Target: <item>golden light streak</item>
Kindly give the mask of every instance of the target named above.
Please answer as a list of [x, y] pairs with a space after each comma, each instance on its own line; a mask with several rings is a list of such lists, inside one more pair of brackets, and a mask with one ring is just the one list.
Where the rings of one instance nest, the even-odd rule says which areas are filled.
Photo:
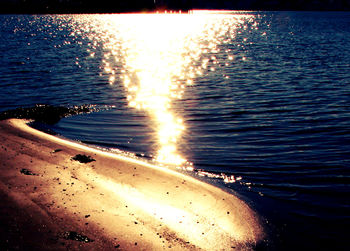
[[[202, 75], [204, 71], [213, 72], [219, 67], [219, 62], [215, 55], [220, 51], [218, 45], [223, 44], [228, 37], [232, 37], [237, 26], [244, 24], [244, 20], [249, 19], [251, 15], [233, 15], [229, 13], [209, 14], [205, 12], [195, 12], [195, 14], [188, 15], [174, 14], [138, 14], [116, 15], [98, 15], [88, 16], [90, 25], [87, 29], [91, 40], [99, 39], [103, 45], [103, 64], [104, 72], [109, 75], [109, 84], [119, 83], [123, 84], [127, 92], [127, 98], [129, 106], [146, 112], [151, 119], [151, 124], [156, 131], [157, 153], [155, 160], [162, 163], [180, 166], [186, 162], [185, 157], [178, 152], [178, 143], [186, 127], [180, 115], [173, 106], [174, 101], [182, 98], [183, 93], [188, 85], [193, 85], [196, 77]], [[117, 64], [122, 65], [122, 70], [115, 69]], [[228, 53], [227, 58], [232, 61], [234, 57]], [[99, 38], [93, 36], [99, 34]], [[98, 44], [94, 42], [94, 47]]]
[[177, 144], [179, 138], [185, 129], [184, 123], [172, 109], [172, 102], [182, 97], [183, 90], [185, 85], [191, 84], [196, 74], [201, 73], [201, 69], [194, 67], [191, 62], [199, 59], [201, 54], [201, 48], [196, 41], [202, 29], [200, 26], [203, 23], [193, 22], [192, 16], [174, 15], [124, 15], [122, 20], [115, 20], [119, 27], [120, 34], [123, 40], [122, 46], [124, 51], [124, 61], [126, 66], [127, 72], [123, 77], [124, 85], [128, 92], [129, 106], [146, 111], [151, 117], [157, 131], [157, 140], [159, 148], [157, 152], [156, 160], [161, 163], [179, 165], [183, 164], [186, 160], [178, 153]]

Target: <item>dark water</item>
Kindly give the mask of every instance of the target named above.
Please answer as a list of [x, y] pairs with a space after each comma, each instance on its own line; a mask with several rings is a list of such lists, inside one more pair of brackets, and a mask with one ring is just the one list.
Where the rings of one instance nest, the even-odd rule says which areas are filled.
[[[192, 86], [187, 87], [183, 97], [174, 103], [174, 110], [183, 117], [187, 129], [179, 144], [181, 153], [198, 168], [242, 177], [241, 182], [223, 185], [234, 190], [262, 216], [270, 235], [266, 245], [268, 250], [348, 250], [347, 240], [350, 222], [350, 12], [251, 12], [257, 25], [248, 22], [238, 27], [234, 36], [227, 43], [218, 45], [220, 50], [216, 53], [220, 67], [215, 71], [205, 71], [203, 75], [196, 78]], [[101, 107], [101, 112], [67, 118], [58, 123], [53, 129], [65, 136], [92, 144], [115, 148], [150, 156], [155, 154], [154, 132], [145, 113], [127, 107], [126, 90], [121, 84], [109, 85], [108, 74], [103, 72], [101, 61], [105, 49], [98, 43], [94, 45], [95, 58], [90, 57], [87, 49], [91, 49], [91, 39], [76, 32], [74, 18], [67, 16], [0, 16], [0, 111], [21, 106], [28, 106], [38, 103], [65, 105], [95, 104]], [[226, 66], [223, 51], [230, 50], [235, 59]]]

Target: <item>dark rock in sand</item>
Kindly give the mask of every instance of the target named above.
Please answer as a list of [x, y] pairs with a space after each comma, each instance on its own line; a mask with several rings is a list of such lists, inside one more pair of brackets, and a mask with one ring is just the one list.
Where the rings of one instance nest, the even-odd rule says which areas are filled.
[[89, 163], [95, 161], [97, 161], [89, 156], [80, 154], [75, 155], [77, 156], [72, 157], [72, 160], [79, 161], [81, 163]]
[[33, 176], [37, 175], [35, 174], [31, 171], [27, 169], [24, 168], [20, 170], [21, 173], [25, 175], [35, 175]]
[[10, 119], [11, 118], [28, 119], [32, 119], [38, 122], [42, 122], [48, 124], [54, 124], [58, 122], [62, 118], [83, 113], [88, 113], [93, 111], [95, 107], [91, 105], [86, 105], [70, 107], [57, 106], [53, 106], [44, 104], [40, 104], [33, 107], [27, 108], [19, 108], [2, 112], [0, 114], [0, 120]]

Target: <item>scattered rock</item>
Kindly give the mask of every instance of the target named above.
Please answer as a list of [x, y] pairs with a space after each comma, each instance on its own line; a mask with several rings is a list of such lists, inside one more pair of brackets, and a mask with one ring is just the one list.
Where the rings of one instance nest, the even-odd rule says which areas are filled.
[[56, 149], [52, 151], [52, 153], [56, 153], [62, 151], [62, 149]]
[[88, 242], [92, 242], [95, 241], [91, 239], [86, 236], [76, 233], [78, 232], [72, 231], [68, 231], [64, 233], [63, 232], [62, 238], [66, 239], [67, 240], [73, 240], [81, 242], [90, 243]]
[[79, 161], [81, 163], [89, 163], [97, 160], [94, 159], [90, 156], [79, 154], [75, 155], [77, 156], [72, 157], [72, 160]]

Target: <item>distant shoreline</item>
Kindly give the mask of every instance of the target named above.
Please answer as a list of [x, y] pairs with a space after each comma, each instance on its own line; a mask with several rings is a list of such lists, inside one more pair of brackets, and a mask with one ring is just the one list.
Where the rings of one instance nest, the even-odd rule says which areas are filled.
[[158, 12], [162, 13], [166, 12], [187, 13], [197, 9], [215, 10], [250, 11], [350, 11], [350, 0], [342, 0], [326, 1], [316, 0], [284, 1], [280, 0], [272, 1], [259, 0], [249, 1], [242, 0], [234, 1], [195, 0], [141, 0], [117, 1], [101, 0], [97, 2], [90, 0], [83, 1], [73, 0], [8, 0], [3, 0], [0, 12], [2, 14], [96, 14], [129, 13], [153, 13]]

